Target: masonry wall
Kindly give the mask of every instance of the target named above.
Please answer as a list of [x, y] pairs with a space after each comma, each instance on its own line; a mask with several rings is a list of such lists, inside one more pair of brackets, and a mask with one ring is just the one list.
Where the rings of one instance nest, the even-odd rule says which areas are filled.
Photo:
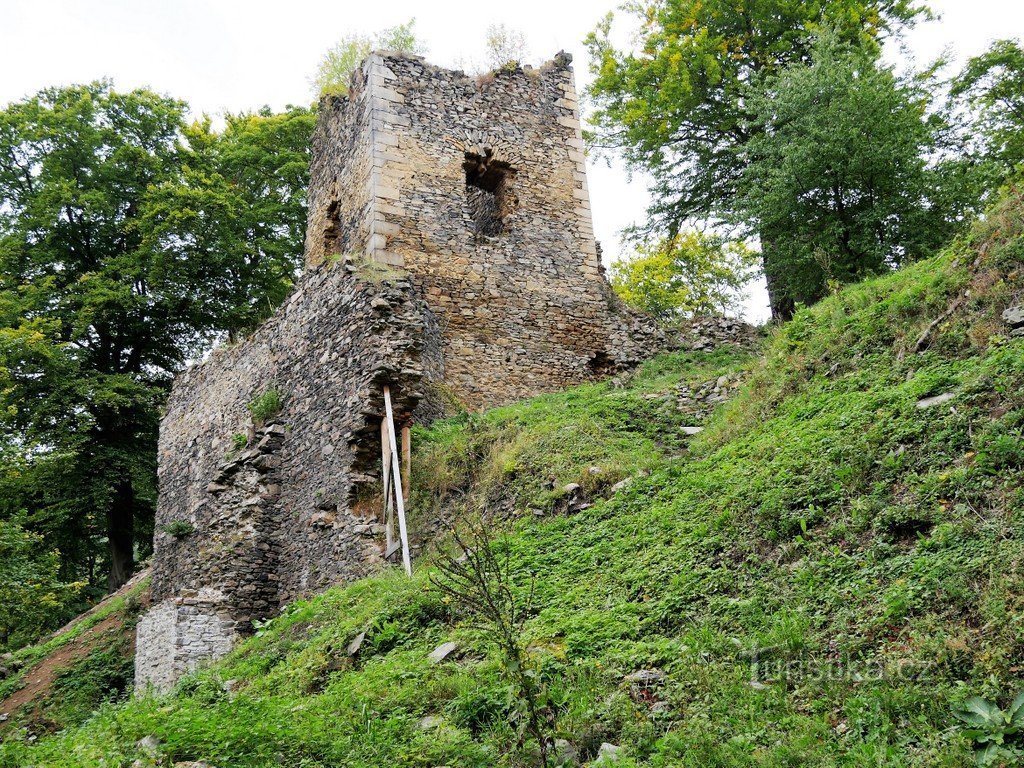
[[[575, 87], [569, 57], [562, 54], [540, 69], [502, 71], [480, 79], [432, 66], [413, 56], [373, 55], [355, 79], [351, 99], [326, 101], [314, 144], [307, 253], [310, 264], [325, 258], [328, 244], [405, 270], [439, 320], [446, 366], [446, 383], [469, 408], [499, 404], [608, 375], [648, 357], [661, 341], [648, 321], [628, 311], [615, 300], [603, 276], [592, 226]], [[371, 222], [343, 242], [322, 236], [334, 216], [344, 222], [363, 215]], [[334, 149], [352, 136], [362, 136], [353, 156]], [[339, 195], [346, 179], [360, 182]], [[481, 177], [492, 193], [473, 183]]]
[[[161, 427], [159, 450], [159, 498], [154, 546], [153, 595], [156, 611], [140, 623], [137, 683], [158, 685], [174, 676], [167, 664], [179, 670], [230, 645], [235, 636], [250, 631], [252, 619], [272, 615], [280, 605], [334, 583], [364, 576], [382, 564], [383, 527], [378, 505], [359, 502], [379, 478], [383, 383], [391, 386], [396, 416], [401, 421], [425, 403], [430, 381], [443, 375], [433, 318], [407, 279], [362, 279], [353, 266], [337, 264], [310, 269], [286, 304], [247, 341], [215, 350], [209, 359], [177, 377]], [[283, 409], [262, 424], [254, 425], [248, 406], [255, 397], [274, 389], [283, 397]], [[246, 437], [247, 446], [240, 450], [234, 445], [235, 435]], [[153, 641], [172, 625], [171, 640]]]
[[[159, 493], [153, 574], [154, 607], [138, 624], [137, 689], [163, 689], [205, 659], [222, 655], [237, 637], [296, 597], [366, 575], [381, 566], [384, 532], [380, 501], [370, 498], [379, 476], [383, 384], [391, 385], [398, 420], [430, 420], [452, 397], [471, 409], [503, 403], [612, 374], [647, 358], [664, 341], [651, 323], [616, 303], [602, 274], [592, 227], [576, 98], [569, 57], [562, 55], [540, 69], [516, 69], [477, 80], [410, 57], [374, 54], [354, 76], [348, 97], [322, 101], [313, 149], [306, 244], [307, 270], [290, 299], [249, 340], [219, 350], [177, 378], [160, 428]], [[251, 400], [273, 389], [283, 396], [283, 410], [254, 425], [247, 407]], [[429, 538], [433, 521], [424, 521], [412, 535]]]

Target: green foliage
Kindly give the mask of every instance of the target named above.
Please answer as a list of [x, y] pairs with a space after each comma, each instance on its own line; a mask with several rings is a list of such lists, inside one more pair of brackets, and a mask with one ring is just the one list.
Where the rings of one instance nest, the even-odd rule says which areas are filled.
[[280, 412], [283, 406], [283, 401], [282, 394], [276, 389], [272, 388], [258, 395], [249, 403], [248, 408], [255, 424], [261, 424], [265, 422], [271, 417]]
[[159, 530], [176, 538], [184, 538], [192, 534], [195, 530], [194, 526], [189, 522], [181, 520], [173, 520], [166, 524], [160, 526]]
[[325, 53], [318, 65], [317, 71], [310, 84], [316, 99], [325, 96], [340, 96], [348, 93], [350, 79], [358, 66], [369, 54], [373, 47], [372, 40], [366, 36], [352, 34], [343, 38]]
[[84, 634], [101, 622], [120, 613], [127, 619], [133, 619], [138, 610], [141, 595], [149, 589], [149, 579], [143, 579], [125, 594], [108, 598], [85, 616], [81, 616], [63, 631], [55, 634], [42, 643], [23, 647], [13, 652], [11, 659], [3, 664], [17, 671], [0, 681], [0, 700], [5, 699], [21, 687], [39, 662], [68, 645], [81, 639]]
[[[224, 129], [216, 132], [209, 117], [182, 128], [184, 143], [179, 174], [151, 189], [143, 215], [146, 237], [142, 246], [161, 256], [160, 275], [175, 279], [177, 295], [192, 298], [193, 326], [227, 333], [230, 340], [252, 329], [271, 314], [291, 290], [294, 276], [301, 266], [306, 220], [305, 194], [308, 181], [309, 148], [316, 116], [306, 108], [290, 107], [276, 115], [265, 109], [255, 113], [228, 114]], [[163, 254], [176, 257], [173, 263], [164, 262]]]
[[385, 51], [423, 56], [427, 54], [428, 50], [424, 42], [418, 39], [414, 30], [415, 24], [415, 17], [406, 22], [386, 29], [379, 33], [376, 40], [377, 48]]
[[249, 440], [248, 434], [240, 433], [235, 433], [231, 435], [232, 450], [235, 452], [242, 451], [248, 446]]
[[46, 631], [59, 626], [73, 615], [72, 609], [83, 584], [63, 582], [60, 577], [59, 553], [46, 550], [41, 536], [26, 531], [14, 520], [0, 520], [0, 650], [13, 650], [33, 641]]
[[999, 163], [1005, 176], [1024, 161], [1024, 49], [1016, 40], [1002, 40], [994, 43], [986, 53], [970, 59], [964, 69], [954, 81], [952, 96], [966, 96], [971, 104], [980, 110], [980, 119], [976, 120], [977, 129], [984, 136], [987, 154]]
[[284, 114], [229, 115], [223, 132], [212, 131], [209, 120], [187, 126], [185, 103], [143, 90], [117, 92], [109, 82], [47, 89], [0, 112], [0, 299], [0, 520], [23, 513], [26, 528], [44, 535], [48, 549], [60, 550], [62, 579], [89, 581], [93, 597], [102, 587], [116, 588], [132, 573], [136, 550], [145, 557], [151, 546], [156, 492], [156, 445], [159, 414], [173, 374], [223, 334], [234, 335], [265, 318], [287, 293], [298, 262], [304, 232], [308, 145], [313, 117], [307, 110], [292, 109]]
[[[533, 608], [535, 578], [531, 574], [524, 598], [517, 593], [514, 575], [507, 545], [493, 541], [488, 530], [490, 522], [478, 521], [454, 530], [451, 534], [457, 549], [455, 554], [441, 555], [432, 584], [446, 597], [452, 600], [473, 626], [489, 637], [497, 648], [504, 678], [510, 683], [512, 704], [503, 714], [516, 727], [518, 743], [522, 744], [528, 736], [535, 740], [540, 768], [546, 768], [553, 758], [554, 739], [551, 733], [556, 714], [549, 704], [549, 696], [535, 661], [527, 649], [524, 630]], [[475, 707], [468, 713], [460, 706], [463, 716], [470, 714], [467, 725], [479, 727], [488, 723], [488, 712]], [[481, 698], [488, 704], [487, 698], [477, 697], [473, 704], [478, 704]]]
[[345, 95], [348, 91], [351, 76], [373, 49], [424, 56], [427, 51], [425, 45], [417, 38], [414, 30], [415, 20], [411, 18], [408, 22], [383, 30], [372, 37], [359, 34], [351, 34], [344, 37], [324, 54], [311, 81], [314, 97], [319, 98], [330, 95], [337, 96]]
[[112, 642], [100, 645], [66, 669], [62, 670], [55, 679], [51, 693], [51, 699], [43, 709], [47, 719], [67, 727], [77, 725], [88, 719], [94, 711], [103, 705], [125, 699], [130, 691], [134, 676], [132, 633], [131, 629]]
[[690, 314], [712, 314], [738, 310], [744, 285], [753, 277], [757, 255], [741, 243], [729, 243], [719, 238], [695, 232], [686, 232], [639, 247], [636, 257], [612, 264], [612, 285], [617, 294], [627, 303], [664, 321]]
[[976, 765], [986, 768], [991, 766], [1006, 765], [1008, 760], [1015, 764], [1024, 758], [1024, 736], [1020, 733], [1024, 727], [1024, 693], [1020, 693], [1005, 711], [999, 708], [996, 704], [977, 696], [972, 696], [953, 710], [954, 716], [969, 726], [963, 734], [974, 743]]
[[935, 154], [936, 133], [926, 114], [928, 95], [916, 81], [902, 81], [878, 62], [876, 52], [844, 46], [830, 33], [817, 38], [806, 63], [798, 62], [765, 79], [748, 104], [756, 131], [743, 149], [746, 160], [733, 220], [751, 235], [760, 234], [764, 247], [770, 250], [777, 270], [774, 288], [789, 299], [810, 304], [826, 295], [831, 285], [856, 281], [932, 253], [952, 236], [966, 206], [953, 195], [942, 196], [936, 188], [942, 177], [928, 169], [926, 158]]
[[496, 72], [508, 69], [515, 69], [529, 56], [525, 36], [521, 31], [510, 28], [502, 23], [488, 26], [485, 36], [485, 65], [488, 71]]
[[[593, 384], [417, 429], [411, 516], [482, 508], [501, 530], [497, 553], [508, 560], [507, 600], [526, 613], [516, 635], [560, 737], [575, 744], [585, 765], [604, 741], [623, 746], [626, 766], [963, 768], [973, 750], [950, 710], [973, 694], [989, 701], [1021, 686], [1019, 617], [1024, 609], [1024, 490], [1015, 456], [991, 446], [1017, 434], [1024, 405], [1024, 340], [1001, 334], [1000, 311], [1024, 290], [1024, 203], [1013, 187], [972, 234], [933, 258], [842, 289], [776, 330], [760, 361], [727, 352], [665, 354], [619, 385]], [[409, 580], [396, 570], [293, 604], [224, 660], [187, 678], [173, 695], [102, 707], [82, 726], [33, 742], [11, 737], [0, 746], [0, 767], [129, 765], [142, 756], [136, 742], [149, 734], [160, 740], [158, 764], [201, 760], [223, 768], [282, 765], [511, 766], [523, 764], [518, 697], [499, 647], [478, 613], [430, 588], [433, 564], [427, 555]], [[745, 384], [694, 439], [680, 438], [675, 388], [746, 368]], [[445, 640], [458, 642], [458, 658], [433, 665], [427, 655]], [[567, 505], [560, 486], [570, 480], [584, 484], [586, 504]], [[917, 408], [920, 399], [947, 390], [956, 396], [946, 407]], [[663, 680], [642, 686], [626, 676], [655, 667]], [[364, 630], [368, 640], [354, 661], [344, 650]]]
[[[640, 23], [634, 50], [618, 50], [612, 40], [610, 14], [587, 39], [594, 79], [588, 90], [596, 105], [593, 118], [595, 145], [621, 149], [629, 166], [650, 172], [656, 180], [649, 228], [654, 232], [676, 233], [692, 219], [728, 219], [747, 161], [746, 144], [762, 131], [748, 105], [752, 90], [788, 65], [808, 60], [813, 31], [832, 26], [847, 44], [875, 49], [882, 38], [924, 14], [921, 6], [907, 0], [824, 0], [784, 4], [720, 0], [668, 0], [660, 3], [627, 5]], [[769, 253], [765, 251], [770, 292], [775, 291]]]

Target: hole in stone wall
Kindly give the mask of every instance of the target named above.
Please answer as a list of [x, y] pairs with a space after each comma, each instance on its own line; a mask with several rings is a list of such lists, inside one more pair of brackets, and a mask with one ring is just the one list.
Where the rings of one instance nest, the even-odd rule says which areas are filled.
[[588, 362], [588, 368], [593, 376], [598, 377], [610, 376], [616, 372], [616, 364], [604, 350], [598, 350], [591, 358]]
[[339, 247], [338, 243], [339, 237], [340, 220], [339, 213], [339, 204], [337, 200], [333, 200], [329, 205], [326, 213], [323, 237], [323, 247], [325, 256], [335, 254], [339, 252]]
[[493, 237], [506, 230], [505, 220], [517, 207], [518, 201], [512, 189], [511, 181], [516, 171], [506, 162], [494, 159], [492, 151], [488, 147], [483, 155], [467, 152], [465, 156], [466, 190], [469, 209], [477, 235]]

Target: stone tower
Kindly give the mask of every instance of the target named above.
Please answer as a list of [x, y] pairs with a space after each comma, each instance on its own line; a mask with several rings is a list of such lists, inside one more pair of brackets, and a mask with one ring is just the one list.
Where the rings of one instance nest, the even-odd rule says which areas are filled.
[[560, 388], [635, 362], [646, 352], [638, 343], [634, 318], [613, 311], [594, 236], [576, 91], [568, 54], [560, 54], [545, 66], [496, 72], [479, 79], [429, 65], [418, 58], [372, 55], [355, 81], [348, 98], [326, 103], [314, 142], [306, 249], [307, 262], [314, 265], [335, 254], [360, 256], [404, 270], [441, 323], [446, 383], [467, 407], [493, 405]]
[[[245, 341], [218, 349], [176, 379], [160, 432], [157, 530], [154, 543], [153, 606], [138, 622], [136, 690], [164, 689], [203, 660], [221, 656], [259, 620], [300, 596], [368, 574], [384, 565], [380, 489], [382, 387], [389, 386], [400, 421], [429, 420], [456, 406], [480, 409], [608, 375], [653, 354], [660, 340], [650, 323], [617, 305], [603, 276], [592, 228], [576, 97], [569, 57], [561, 54], [540, 69], [511, 69], [476, 79], [427, 64], [417, 57], [374, 53], [354, 75], [348, 97], [323, 100], [313, 147], [304, 274], [283, 306]], [[280, 411], [254, 421], [251, 403], [272, 393], [281, 401]], [[432, 536], [432, 521], [421, 521], [412, 538], [421, 545]]]

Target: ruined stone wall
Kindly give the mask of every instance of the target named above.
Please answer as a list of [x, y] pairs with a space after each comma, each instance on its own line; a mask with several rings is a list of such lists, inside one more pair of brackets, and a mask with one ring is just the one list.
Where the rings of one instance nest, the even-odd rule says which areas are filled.
[[[441, 323], [447, 384], [464, 404], [475, 408], [507, 402], [613, 373], [649, 356], [661, 341], [651, 324], [616, 303], [602, 274], [592, 224], [576, 93], [568, 57], [563, 54], [541, 69], [502, 71], [479, 79], [431, 66], [417, 57], [373, 55], [354, 80], [352, 98], [334, 102], [321, 118], [314, 147], [307, 257], [314, 264], [325, 257], [323, 227], [329, 225], [328, 211], [339, 211], [345, 221], [356, 211], [368, 216], [371, 224], [348, 239], [344, 248], [406, 270]], [[367, 183], [336, 194], [352, 169], [373, 166]], [[366, 139], [351, 152], [341, 138], [361, 133]]]
[[311, 155], [310, 179], [307, 201], [309, 210], [305, 243], [305, 258], [308, 266], [320, 265], [329, 257], [341, 254], [363, 254], [374, 232], [375, 218], [374, 167], [375, 150], [372, 121], [373, 105], [369, 90], [370, 76], [366, 67], [354, 73], [348, 96], [322, 99]]
[[[373, 485], [379, 473], [383, 383], [391, 385], [396, 415], [404, 419], [423, 402], [431, 380], [442, 375], [436, 324], [405, 278], [361, 279], [353, 266], [337, 264], [310, 269], [286, 304], [246, 342], [216, 349], [209, 359], [180, 375], [175, 383], [162, 424], [159, 448], [160, 495], [154, 544], [153, 599], [158, 609], [141, 621], [137, 683], [157, 685], [175, 675], [160, 658], [173, 647], [174, 669], [184, 669], [249, 629], [252, 619], [272, 615], [280, 605], [328, 585], [364, 576], [382, 563], [383, 528], [378, 505], [359, 505], [360, 489]], [[249, 409], [251, 400], [271, 390], [280, 393], [284, 407], [264, 424], [254, 425]], [[173, 624], [172, 641], [150, 642]], [[246, 436], [246, 447], [234, 446], [235, 435]]]
[[[382, 505], [365, 497], [379, 477], [382, 385], [391, 385], [398, 419], [430, 420], [452, 398], [471, 408], [499, 404], [614, 374], [653, 354], [664, 340], [650, 322], [619, 305], [604, 279], [593, 233], [573, 75], [565, 54], [539, 69], [504, 71], [479, 79], [430, 66], [417, 57], [373, 54], [353, 77], [349, 96], [322, 102], [313, 148], [306, 243], [307, 270], [292, 296], [250, 339], [222, 349], [177, 378], [160, 428], [159, 493], [153, 574], [154, 608], [140, 621], [136, 685], [163, 689], [202, 660], [222, 655], [238, 635], [298, 596], [365, 575], [382, 565]], [[271, 389], [283, 396], [283, 409], [260, 424], [253, 424], [247, 405]], [[412, 534], [429, 535], [430, 520]]]

